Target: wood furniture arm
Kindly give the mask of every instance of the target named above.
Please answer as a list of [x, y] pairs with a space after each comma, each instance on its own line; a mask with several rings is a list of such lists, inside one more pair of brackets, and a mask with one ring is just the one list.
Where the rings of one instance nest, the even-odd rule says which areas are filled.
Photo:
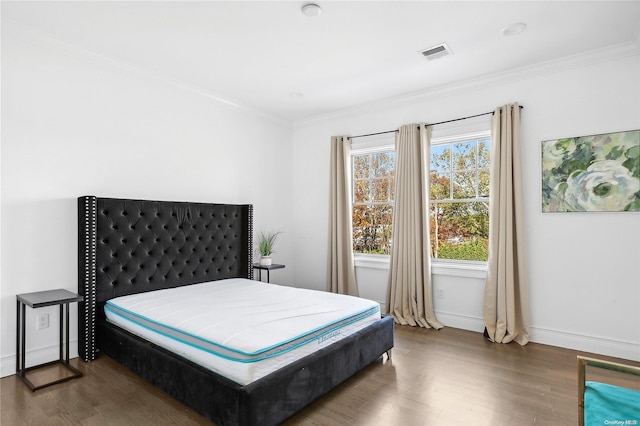
[[584, 426], [584, 399], [586, 376], [586, 367], [589, 366], [613, 371], [640, 376], [640, 367], [631, 366], [619, 363], [581, 356], [577, 356], [578, 364], [578, 383], [579, 419], [579, 425]]

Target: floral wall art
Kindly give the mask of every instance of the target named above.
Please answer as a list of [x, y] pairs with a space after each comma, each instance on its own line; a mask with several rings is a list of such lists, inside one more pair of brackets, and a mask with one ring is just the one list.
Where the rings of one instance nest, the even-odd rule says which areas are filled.
[[567, 212], [600, 211], [614, 212], [629, 211], [640, 211], [640, 130], [630, 131], [552, 140], [542, 142], [542, 212]]

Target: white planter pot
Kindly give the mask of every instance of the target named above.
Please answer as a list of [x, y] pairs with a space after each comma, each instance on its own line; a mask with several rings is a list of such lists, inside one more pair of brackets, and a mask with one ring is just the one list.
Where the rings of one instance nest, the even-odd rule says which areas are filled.
[[261, 256], [260, 263], [261, 266], [268, 266], [272, 265], [272, 260], [270, 256]]

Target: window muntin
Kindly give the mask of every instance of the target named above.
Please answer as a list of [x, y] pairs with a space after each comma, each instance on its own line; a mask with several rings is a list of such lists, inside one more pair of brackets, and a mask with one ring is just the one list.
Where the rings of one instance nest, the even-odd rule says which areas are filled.
[[488, 209], [489, 189], [490, 138], [485, 135], [480, 137], [445, 141], [432, 145], [430, 161], [430, 224], [432, 257], [438, 259], [486, 261], [488, 253], [489, 213]]
[[[490, 146], [490, 133], [485, 131], [468, 135], [434, 139], [430, 148], [430, 221], [432, 258], [454, 262], [461, 261], [487, 261]], [[395, 154], [392, 144], [384, 147], [367, 147], [352, 151], [353, 201], [353, 251], [357, 254], [391, 254], [394, 189]]]
[[357, 153], [352, 155], [353, 191], [353, 211], [352, 215], [353, 231], [353, 252], [358, 253], [381, 254], [390, 254], [395, 180], [395, 152], [390, 149], [385, 151]]

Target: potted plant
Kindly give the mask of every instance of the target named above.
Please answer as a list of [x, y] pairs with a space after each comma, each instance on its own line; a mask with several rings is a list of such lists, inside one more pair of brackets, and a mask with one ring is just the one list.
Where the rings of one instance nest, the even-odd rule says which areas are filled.
[[260, 255], [260, 266], [270, 266], [272, 263], [271, 255], [275, 252], [274, 247], [275, 243], [280, 232], [274, 232], [268, 231], [264, 232], [260, 231], [258, 239], [258, 248]]

